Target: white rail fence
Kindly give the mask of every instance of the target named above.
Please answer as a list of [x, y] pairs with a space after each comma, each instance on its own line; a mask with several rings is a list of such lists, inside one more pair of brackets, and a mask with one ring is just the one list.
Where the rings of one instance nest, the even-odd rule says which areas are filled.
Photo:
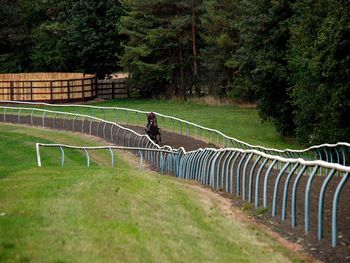
[[[328, 144], [316, 145], [302, 150], [286, 149], [282, 150], [255, 145], [250, 144], [224, 134], [220, 131], [202, 126], [182, 119], [155, 112], [158, 118], [158, 122], [163, 129], [193, 137], [195, 138], [224, 148], [229, 147], [244, 149], [254, 149], [269, 154], [276, 155], [288, 158], [302, 158], [306, 160], [323, 160], [327, 162], [336, 163], [347, 165], [350, 163], [350, 143], [344, 142], [339, 142], [335, 144]], [[88, 114], [91, 116], [97, 116], [101, 119], [127, 125], [133, 124], [139, 126], [141, 121], [146, 122], [146, 111], [141, 111], [132, 109], [117, 107], [106, 107], [87, 105], [66, 104], [64, 105], [55, 104], [12, 101], [10, 104], [23, 106], [24, 105], [39, 107], [43, 107], [58, 108], [62, 111], [79, 113], [84, 114]], [[0, 103], [8, 105], [9, 101], [0, 101]]]
[[[147, 135], [142, 135], [130, 129], [113, 122], [87, 115], [42, 109], [0, 106], [0, 121], [59, 129], [84, 133], [100, 137], [122, 147], [135, 147], [129, 150], [142, 151], [142, 157], [160, 170], [184, 179], [195, 180], [216, 190], [221, 190], [253, 203], [255, 207], [271, 208], [271, 215], [275, 217], [280, 214], [282, 222], [289, 216], [286, 209], [290, 208], [290, 216], [292, 229], [298, 226], [298, 221], [304, 221], [304, 231], [307, 235], [312, 230], [317, 229], [317, 237], [321, 240], [324, 235], [324, 227], [331, 227], [332, 246], [336, 247], [338, 228], [341, 228], [343, 233], [350, 228], [346, 225], [338, 225], [338, 209], [342, 213], [348, 210], [348, 202], [340, 197], [344, 187], [349, 188], [348, 183], [350, 167], [338, 164], [322, 161], [308, 161], [301, 158], [287, 158], [251, 149], [231, 148], [217, 149], [209, 148], [186, 152], [184, 148], [174, 149], [169, 146], [161, 147], [153, 142]], [[331, 204], [326, 207], [328, 198], [332, 198]], [[311, 204], [317, 204], [318, 209], [313, 210]], [[54, 145], [53, 147], [63, 148], [70, 146]], [[86, 147], [81, 148], [86, 152], [90, 149]], [[319, 186], [315, 188], [317, 181]], [[302, 219], [299, 214], [303, 214]]]

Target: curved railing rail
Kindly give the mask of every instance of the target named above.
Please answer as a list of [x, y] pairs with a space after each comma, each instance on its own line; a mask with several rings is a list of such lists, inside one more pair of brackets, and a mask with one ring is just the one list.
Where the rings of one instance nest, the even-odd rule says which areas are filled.
[[[141, 149], [146, 149], [141, 156], [163, 172], [167, 172], [181, 178], [195, 180], [216, 190], [222, 190], [237, 196], [254, 204], [256, 208], [260, 207], [271, 208], [271, 215], [274, 217], [280, 214], [282, 222], [290, 216], [292, 228], [296, 227], [298, 221], [304, 221], [304, 231], [307, 235], [311, 231], [317, 229], [317, 237], [321, 240], [325, 233], [324, 229], [331, 227], [332, 246], [336, 247], [338, 229], [347, 230], [347, 225], [338, 225], [338, 214], [348, 210], [347, 201], [343, 199], [339, 202], [344, 187], [348, 188], [350, 167], [323, 161], [308, 161], [301, 158], [287, 158], [249, 149], [230, 148], [220, 149], [209, 148], [186, 152], [184, 148], [174, 149], [169, 146], [161, 147], [153, 142], [147, 135], [141, 135], [134, 131], [112, 122], [86, 115], [42, 109], [0, 106], [1, 111], [0, 121], [46, 127], [84, 133], [97, 136], [118, 145], [126, 147], [136, 147], [129, 149], [137, 152]], [[290, 207], [290, 213], [286, 212]]]
[[[185, 135], [194, 137], [197, 139], [211, 143], [223, 148], [230, 147], [244, 149], [254, 149], [269, 154], [276, 155], [288, 158], [302, 158], [306, 160], [323, 160], [327, 162], [336, 163], [347, 165], [350, 163], [350, 143], [342, 142], [334, 144], [328, 144], [316, 145], [302, 150], [288, 149], [283, 150], [254, 145], [242, 141], [232, 137], [228, 136], [217, 130], [209, 128], [175, 117], [155, 112], [159, 119], [158, 121], [162, 128]], [[11, 104], [37, 106], [41, 106], [64, 109], [68, 111], [79, 111], [85, 114], [100, 116], [100, 119], [106, 120], [128, 125], [133, 124], [140, 126], [141, 117], [144, 122], [146, 111], [117, 107], [107, 107], [87, 105], [63, 105], [43, 103], [24, 102], [18, 101], [12, 101]], [[0, 103], [9, 103], [9, 101], [0, 101]]]
[[[334, 189], [334, 194], [332, 200], [331, 214], [332, 220], [331, 224], [332, 230], [332, 246], [335, 247], [337, 238], [337, 218], [340, 194], [342, 190], [349, 178], [350, 167], [322, 161], [307, 161], [303, 159], [287, 158], [264, 153], [259, 151], [230, 148], [224, 149], [201, 149], [194, 151], [183, 153], [179, 163], [179, 174], [181, 178], [195, 180], [210, 186], [214, 190], [223, 190], [229, 193], [234, 194], [249, 202], [254, 202], [255, 208], [261, 207], [261, 200], [263, 208], [268, 208], [268, 201], [270, 198], [272, 207], [271, 214], [274, 218], [277, 214], [278, 204], [280, 204], [282, 222], [287, 218], [287, 202], [291, 202], [291, 225], [294, 229], [297, 224], [297, 207], [303, 206], [304, 210], [304, 230], [307, 235], [310, 231], [310, 222], [311, 218], [318, 218], [317, 225], [317, 236], [320, 241], [323, 237], [325, 206], [325, 197], [327, 192]], [[301, 179], [304, 178], [304, 184], [305, 190], [303, 194], [304, 199], [302, 204], [298, 204], [297, 200], [298, 190], [302, 187]], [[318, 211], [313, 211], [311, 216], [310, 201], [317, 201], [311, 197], [318, 193]], [[313, 189], [313, 195], [311, 195], [311, 191], [314, 181], [319, 181], [320, 189]], [[326, 176], [317, 176], [320, 169], [324, 169]], [[278, 199], [278, 195], [282, 192], [283, 188], [283, 197]], [[330, 187], [331, 181], [336, 182]], [[288, 195], [291, 189], [291, 196]]]
[[[330, 188], [330, 181], [338, 179], [332, 201], [331, 212], [332, 246], [335, 247], [337, 243], [338, 221], [338, 210], [340, 194], [349, 178], [350, 167], [330, 163], [322, 161], [307, 161], [300, 159], [285, 158], [267, 154], [254, 150], [246, 150], [229, 148], [225, 149], [199, 149], [191, 152], [181, 151], [174, 151], [133, 147], [104, 146], [94, 147], [83, 147], [58, 144], [42, 144], [36, 143], [38, 166], [42, 166], [39, 147], [56, 147], [61, 149], [62, 157], [60, 162], [64, 165], [64, 152], [62, 148], [79, 149], [84, 151], [87, 159], [87, 166], [89, 166], [89, 157], [88, 150], [108, 149], [111, 153], [112, 165], [114, 167], [114, 157], [112, 149], [120, 149], [138, 151], [140, 155], [140, 169], [141, 171], [144, 156], [163, 173], [167, 172], [183, 179], [195, 180], [204, 185], [208, 185], [214, 190], [221, 190], [241, 198], [251, 203], [254, 202], [255, 208], [262, 207], [267, 208], [272, 204], [271, 216], [276, 217], [280, 208], [281, 221], [285, 221], [287, 217], [287, 203], [291, 202], [291, 227], [295, 228], [297, 224], [297, 210], [301, 208], [297, 201], [298, 191], [301, 187], [301, 180], [303, 176], [307, 176], [306, 186], [303, 203], [304, 213], [304, 230], [306, 235], [310, 233], [310, 220], [317, 217], [317, 234], [319, 241], [324, 237], [325, 213], [329, 207], [325, 207], [325, 197]], [[319, 194], [317, 211], [310, 211], [311, 196], [312, 183], [316, 178], [317, 170], [321, 168], [327, 169], [327, 176], [317, 178], [322, 178], [321, 190]], [[283, 196], [278, 200], [279, 188], [283, 189]], [[288, 190], [292, 188], [291, 195], [288, 197]], [[145, 152], [151, 152], [151, 155], [146, 155]], [[273, 175], [275, 181], [271, 184], [269, 180], [273, 181]], [[282, 177], [286, 179], [282, 184]]]
[[[172, 155], [174, 158], [177, 153], [176, 151], [172, 151], [159, 149], [153, 149], [134, 147], [116, 146], [112, 145], [104, 146], [76, 146], [61, 144], [36, 143], [36, 147], [37, 161], [39, 167], [42, 167], [42, 161], [40, 151], [40, 147], [59, 148], [61, 153], [61, 166], [64, 167], [65, 161], [65, 153], [64, 149], [69, 149], [80, 150], [84, 151], [86, 159], [86, 163], [89, 168], [90, 166], [90, 156], [88, 152], [92, 150], [101, 150], [103, 149], [108, 150], [111, 156], [111, 166], [114, 167], [115, 165], [115, 154], [112, 150], [119, 150], [138, 151], [140, 158], [140, 170], [143, 170], [143, 157], [146, 152], [160, 153], [160, 155], [167, 153]], [[167, 166], [169, 161], [165, 164], [163, 158], [159, 158], [161, 159], [160, 166], [162, 167]]]
[[126, 128], [116, 123], [103, 120], [99, 118], [81, 114], [48, 110], [35, 108], [22, 108], [16, 107], [0, 106], [2, 113], [0, 113], [0, 121], [21, 124], [26, 124], [34, 126], [38, 126], [84, 133], [101, 137], [113, 143], [129, 147], [149, 148], [154, 149], [175, 151], [169, 146], [160, 146], [151, 140], [148, 135], [142, 135], [129, 128]]

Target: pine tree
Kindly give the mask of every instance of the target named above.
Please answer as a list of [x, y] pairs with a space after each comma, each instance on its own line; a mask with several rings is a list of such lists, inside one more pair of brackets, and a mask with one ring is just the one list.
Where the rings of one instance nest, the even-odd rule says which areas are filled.
[[41, 70], [45, 69], [54, 70], [63, 70], [96, 73], [101, 76], [116, 70], [120, 51], [120, 40], [118, 30], [118, 25], [123, 9], [119, 1], [111, 0], [102, 0], [98, 1], [86, 0], [76, 1], [66, 0], [62, 2], [53, 1], [47, 11], [51, 14], [51, 18], [40, 25], [36, 30], [34, 35], [35, 39], [34, 50], [32, 56], [35, 70]]
[[118, 31], [119, 21], [124, 9], [118, 0], [82, 0], [78, 1], [68, 0], [57, 1], [51, 0], [17, 0], [15, 1], [0, 1], [0, 72], [46, 71], [78, 71], [96, 73], [101, 76], [118, 69], [118, 55], [121, 51], [120, 46], [120, 39]]
[[186, 96], [187, 89], [190, 90], [194, 86], [198, 73], [198, 50], [196, 37], [198, 37], [197, 29], [198, 3], [195, 1], [178, 1], [176, 2], [167, 0], [153, 1], [138, 0], [128, 2], [129, 11], [122, 21], [121, 32], [126, 35], [128, 39], [125, 43], [124, 48], [124, 54], [121, 59], [121, 63], [127, 71], [131, 73], [131, 81], [138, 90], [142, 96], [148, 96], [159, 95], [160, 93], [182, 97]]
[[290, 86], [289, 79], [290, 72], [288, 71], [287, 60], [287, 46], [290, 35], [288, 22], [292, 14], [291, 1], [281, 0], [266, 0], [262, 1], [258, 0], [241, 0], [241, 6], [242, 14], [239, 21], [240, 46], [237, 52], [237, 60], [239, 67], [239, 75], [238, 81], [245, 86], [250, 87], [256, 91], [258, 107], [261, 115], [264, 119], [272, 119], [276, 125], [278, 131], [285, 135], [294, 134], [293, 109], [290, 96], [288, 92]]
[[288, 59], [290, 69], [293, 74], [292, 82], [293, 88], [291, 92], [296, 109], [295, 113], [296, 133], [298, 140], [303, 143], [312, 144], [328, 142], [347, 141], [350, 137], [350, 52], [350, 6], [349, 1], [324, 0], [310, 1], [299, 1], [294, 7], [294, 15], [291, 21], [291, 39], [289, 44], [290, 48]]
[[203, 74], [203, 79], [204, 85], [208, 85], [209, 93], [213, 95], [216, 94], [227, 95], [228, 91], [238, 92], [236, 90], [232, 90], [233, 82], [238, 66], [235, 58], [235, 54], [239, 45], [239, 34], [237, 25], [239, 14], [239, 1], [225, 0], [206, 0], [204, 3], [205, 12], [201, 20], [201, 27], [203, 28], [201, 36], [205, 44], [203, 49], [201, 51]]
[[32, 45], [32, 30], [46, 17], [37, 0], [5, 0], [0, 2], [0, 72], [19, 72], [28, 71], [31, 64], [30, 53]]

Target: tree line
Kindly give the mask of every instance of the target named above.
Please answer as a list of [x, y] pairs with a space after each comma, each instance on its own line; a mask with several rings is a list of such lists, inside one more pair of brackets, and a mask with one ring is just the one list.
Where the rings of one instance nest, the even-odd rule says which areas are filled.
[[231, 97], [237, 100], [256, 102], [262, 118], [272, 120], [282, 135], [295, 136], [302, 144], [312, 144], [325, 142], [348, 141], [350, 134], [350, 0], [296, 0], [292, 1], [272, 0], [181, 0], [177, 1], [163, 0], [60, 0], [2, 0], [0, 4], [0, 72], [47, 71], [73, 71], [94, 72], [101, 76], [122, 69], [130, 74], [130, 87], [142, 97], [162, 96], [173, 97], [200, 96], [204, 93], [216, 96]]
[[1, 0], [0, 5], [0, 72], [60, 71], [96, 73], [101, 76], [118, 68], [118, 56], [121, 52], [120, 37], [118, 29], [118, 22], [123, 13], [122, 3], [112, 0], [105, 0], [101, 1], [89, 0], [78, 1], [72, 0]]

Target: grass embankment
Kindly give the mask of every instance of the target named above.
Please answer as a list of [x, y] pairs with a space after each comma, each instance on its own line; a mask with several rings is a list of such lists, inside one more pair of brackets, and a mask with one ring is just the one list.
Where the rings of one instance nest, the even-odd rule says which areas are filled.
[[[58, 149], [42, 149], [43, 168], [36, 167], [35, 142], [51, 142], [81, 145], [97, 145], [102, 143], [93, 138], [50, 130], [0, 124], [0, 262], [7, 262], [287, 262], [296, 258], [268, 236], [255, 228], [225, 214], [215, 198], [210, 197], [202, 190], [175, 178], [146, 171], [140, 173], [137, 169], [137, 161], [131, 154], [118, 152], [117, 168], [111, 168], [108, 152], [96, 152], [91, 155], [95, 165], [89, 168], [85, 167], [85, 159], [83, 153], [75, 150], [66, 151], [66, 167], [59, 167], [60, 153]], [[99, 167], [97, 163], [105, 163]]]

